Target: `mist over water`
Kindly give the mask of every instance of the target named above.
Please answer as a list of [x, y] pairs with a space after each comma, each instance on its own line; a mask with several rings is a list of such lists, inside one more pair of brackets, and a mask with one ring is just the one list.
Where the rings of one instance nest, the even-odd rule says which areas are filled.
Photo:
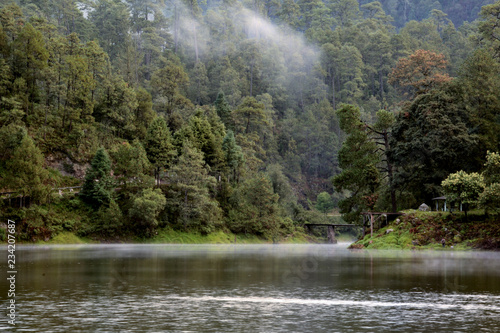
[[[19, 262], [18, 285], [19, 326], [27, 330], [61, 332], [84, 331], [192, 331], [215, 332], [225, 331], [322, 332], [370, 332], [379, 331], [450, 332], [494, 331], [500, 324], [500, 253], [482, 252], [348, 251], [343, 245], [85, 245], [69, 246], [22, 247], [17, 253]], [[0, 291], [3, 304], [7, 293], [3, 284]], [[0, 327], [7, 327], [2, 320]]]

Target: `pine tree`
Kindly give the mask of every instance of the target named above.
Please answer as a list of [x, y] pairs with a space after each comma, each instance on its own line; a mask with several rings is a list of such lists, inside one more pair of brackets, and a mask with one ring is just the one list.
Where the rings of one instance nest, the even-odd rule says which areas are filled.
[[269, 178], [264, 173], [260, 173], [255, 176], [243, 182], [230, 198], [234, 208], [229, 212], [230, 228], [233, 232], [242, 233], [240, 232], [262, 235], [274, 238], [278, 233], [282, 219], [279, 213], [280, 209], [278, 203], [279, 199], [279, 195], [274, 193], [272, 184]]
[[226, 129], [234, 129], [234, 125], [231, 116], [231, 110], [225, 98], [224, 92], [220, 91], [217, 96], [217, 98], [214, 104], [215, 104], [217, 114], [225, 125]]
[[184, 228], [194, 228], [206, 233], [213, 231], [216, 225], [220, 220], [220, 209], [217, 202], [210, 197], [209, 188], [216, 186], [216, 179], [209, 175], [209, 168], [203, 159], [203, 154], [188, 141], [186, 141], [183, 147], [182, 154], [179, 158], [178, 162], [169, 170], [171, 187], [169, 187], [171, 200], [170, 205], [173, 209], [176, 220], [182, 223]]
[[244, 162], [244, 156], [241, 147], [236, 144], [236, 142], [233, 131], [229, 130], [226, 135], [223, 141], [222, 146], [225, 156], [226, 163], [232, 175], [233, 180], [236, 181], [238, 180], [237, 174], [239, 167], [241, 167]]
[[19, 145], [14, 149], [11, 158], [7, 161], [2, 180], [2, 187], [7, 188], [19, 194], [23, 197], [30, 197], [31, 203], [44, 203], [47, 199], [52, 187], [48, 171], [43, 167], [44, 163], [43, 155], [33, 141], [28, 135], [25, 134]]
[[124, 142], [112, 156], [115, 163], [113, 168], [114, 174], [125, 188], [130, 183], [137, 186], [149, 186], [154, 184], [154, 179], [149, 176], [151, 169], [151, 165], [147, 157], [146, 151], [142, 145], [138, 140], [134, 140], [132, 144]]
[[114, 195], [114, 182], [111, 176], [111, 161], [108, 154], [104, 148], [99, 148], [96, 153], [92, 161], [89, 169], [87, 170], [84, 183], [81, 190], [80, 195], [83, 200], [97, 210], [100, 206], [109, 204]]
[[339, 152], [339, 165], [342, 169], [342, 172], [334, 177], [332, 181], [337, 192], [349, 191], [351, 196], [340, 201], [338, 205], [345, 221], [354, 222], [358, 219], [360, 213], [365, 209], [373, 209], [378, 197], [377, 191], [380, 184], [380, 177], [379, 172], [376, 166], [380, 161], [376, 153], [376, 144], [369, 137], [370, 132], [360, 118], [360, 112], [359, 108], [350, 105], [342, 104], [337, 111], [342, 130], [348, 135]]
[[175, 149], [172, 142], [172, 137], [164, 119], [158, 116], [149, 126], [145, 141], [145, 147], [147, 156], [153, 167], [156, 184], [159, 185], [161, 177], [161, 170], [169, 165], [176, 153]]

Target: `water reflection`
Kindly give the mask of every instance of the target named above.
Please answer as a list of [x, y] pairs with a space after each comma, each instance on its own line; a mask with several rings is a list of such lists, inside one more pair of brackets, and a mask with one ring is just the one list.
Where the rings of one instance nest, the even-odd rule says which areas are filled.
[[[233, 331], [278, 332], [303, 331], [325, 332], [434, 331], [495, 331], [500, 325], [500, 254], [484, 252], [455, 252], [349, 251], [342, 245], [95, 245], [77, 246], [25, 247], [18, 251], [18, 330], [63, 332], [76, 331], [197, 331], [210, 332]], [[5, 305], [7, 290], [2, 284], [0, 294]], [[3, 320], [0, 327], [7, 328]]]

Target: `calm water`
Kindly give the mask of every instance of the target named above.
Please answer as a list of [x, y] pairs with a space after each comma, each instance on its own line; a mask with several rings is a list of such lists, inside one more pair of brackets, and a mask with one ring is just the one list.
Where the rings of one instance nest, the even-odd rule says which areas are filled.
[[[56, 332], [141, 332], [145, 331], [198, 332], [490, 332], [500, 332], [500, 253], [474, 252], [394, 252], [376, 251], [352, 252], [345, 249], [346, 244], [334, 245], [121, 245], [26, 247], [17, 249], [17, 331]], [[0, 299], [5, 310], [8, 286], [4, 282], [0, 287]], [[0, 329], [10, 330], [2, 309]], [[7, 270], [4, 259], [0, 268], [4, 277]]]

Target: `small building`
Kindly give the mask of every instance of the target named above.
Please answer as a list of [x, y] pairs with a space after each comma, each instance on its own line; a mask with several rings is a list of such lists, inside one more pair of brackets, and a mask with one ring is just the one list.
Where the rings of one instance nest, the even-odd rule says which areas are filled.
[[[435, 205], [436, 211], [448, 211], [447, 206], [446, 196], [440, 196], [442, 197], [437, 197], [432, 199], [434, 202], [435, 200]], [[460, 203], [459, 208], [460, 211], [462, 211], [462, 203]], [[454, 205], [450, 205], [449, 210], [450, 211], [452, 210], [453, 206]]]

